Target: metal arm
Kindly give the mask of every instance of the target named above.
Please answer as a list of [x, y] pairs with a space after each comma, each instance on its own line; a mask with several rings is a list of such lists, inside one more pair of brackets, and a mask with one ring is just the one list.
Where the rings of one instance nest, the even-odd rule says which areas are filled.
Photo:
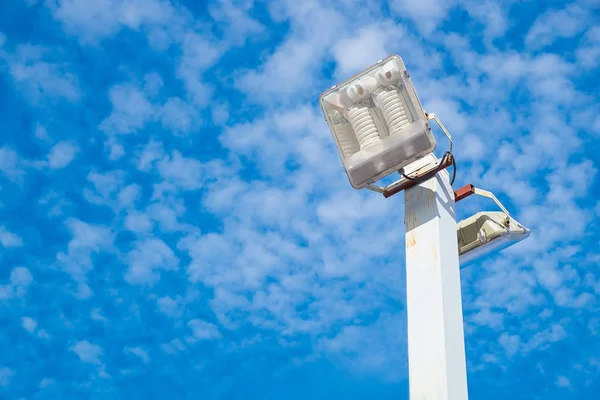
[[452, 147], [453, 143], [451, 134], [449, 132], [445, 127], [441, 121], [437, 116], [435, 113], [425, 113], [426, 116], [428, 120], [435, 120], [438, 125], [447, 137], [449, 140], [450, 144], [450, 148], [449, 150], [452, 155]]
[[476, 188], [474, 188], [475, 194], [490, 198], [497, 204], [506, 215], [510, 219], [510, 215], [506, 208], [503, 206], [501, 202], [497, 199], [493, 193], [488, 191]]
[[488, 191], [476, 188], [472, 184], [468, 184], [458, 189], [455, 193], [455, 201], [457, 202], [471, 195], [472, 194], [476, 194], [482, 196], [487, 197], [493, 200], [506, 215], [508, 220], [510, 219], [510, 215], [508, 211], [496, 197], [493, 193]]

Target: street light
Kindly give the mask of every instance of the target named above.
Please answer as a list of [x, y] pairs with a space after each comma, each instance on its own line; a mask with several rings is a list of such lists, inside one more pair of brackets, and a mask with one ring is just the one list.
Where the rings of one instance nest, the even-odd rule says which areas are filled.
[[420, 103], [402, 59], [398, 55], [393, 55], [373, 65], [356, 75], [324, 92], [320, 98], [320, 105], [331, 130], [346, 172], [352, 186], [357, 189], [367, 187], [378, 180], [433, 152], [437, 145], [428, 124], [428, 119]]
[[[393, 55], [373, 65], [351, 78], [323, 93], [320, 98], [320, 105], [331, 131], [351, 185], [356, 189], [366, 188], [381, 193], [387, 198], [401, 191], [405, 194], [406, 295], [410, 390], [410, 399], [441, 399], [464, 400], [468, 398], [458, 249], [456, 240], [455, 197], [450, 177], [444, 169], [455, 163], [452, 154], [452, 138], [435, 114], [424, 112], [401, 57]], [[439, 161], [433, 153], [436, 143], [429, 126], [429, 120], [435, 120], [450, 142], [450, 148]], [[375, 182], [396, 171], [401, 176], [397, 181], [384, 187], [377, 186]]]
[[[456, 170], [452, 153], [452, 137], [435, 114], [425, 112], [420, 102], [401, 57], [393, 55], [373, 65], [356, 75], [324, 92], [320, 98], [320, 105], [331, 131], [351, 185], [356, 189], [366, 188], [381, 193], [387, 198], [404, 190], [405, 200], [406, 292], [410, 391], [410, 399], [441, 399], [464, 400], [468, 398], [460, 276], [460, 265], [466, 266], [478, 257], [507, 247], [529, 236], [530, 231], [511, 217], [508, 212], [492, 193], [468, 185], [455, 192], [452, 187]], [[504, 212], [481, 212], [457, 224], [455, 203], [473, 193], [492, 198]], [[440, 160], [433, 153], [436, 143], [429, 126], [431, 120], [435, 121], [449, 140], [449, 149]], [[377, 181], [396, 171], [401, 175], [398, 180], [384, 187], [377, 186]], [[452, 179], [445, 169], [454, 164]]]

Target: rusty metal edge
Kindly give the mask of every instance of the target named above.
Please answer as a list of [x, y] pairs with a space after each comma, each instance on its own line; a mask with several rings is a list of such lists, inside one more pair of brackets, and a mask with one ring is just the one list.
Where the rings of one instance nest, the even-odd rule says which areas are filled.
[[[394, 188], [383, 192], [383, 197], [388, 198], [404, 190], [408, 189], [417, 185], [421, 182], [407, 180]], [[452, 165], [452, 156], [448, 156], [450, 157], [445, 157], [442, 161], [442, 167], [440, 171], [445, 169]], [[418, 178], [426, 176], [432, 172], [437, 168], [437, 165], [417, 175], [415, 178]]]
[[455, 202], [457, 202], [464, 199], [464, 198], [468, 197], [473, 194], [475, 194], [475, 189], [474, 185], [470, 184], [468, 184], [458, 189], [454, 192], [455, 194]]

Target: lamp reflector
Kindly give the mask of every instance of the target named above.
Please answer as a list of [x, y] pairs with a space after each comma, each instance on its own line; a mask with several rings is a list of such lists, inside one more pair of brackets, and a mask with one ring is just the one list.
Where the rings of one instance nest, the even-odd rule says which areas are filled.
[[470, 217], [457, 223], [457, 231], [459, 254], [459, 259], [461, 268], [468, 266], [481, 257], [493, 253], [498, 252], [519, 242], [527, 238], [530, 234], [530, 230], [511, 217], [502, 212], [480, 212]]

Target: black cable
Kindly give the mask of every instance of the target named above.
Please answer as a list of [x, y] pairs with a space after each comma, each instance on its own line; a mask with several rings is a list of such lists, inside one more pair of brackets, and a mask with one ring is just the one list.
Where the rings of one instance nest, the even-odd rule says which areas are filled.
[[453, 173], [452, 176], [451, 183], [450, 181], [451, 186], [453, 186], [456, 176], [456, 171], [457, 169], [455, 159], [452, 154], [450, 154], [452, 158]]
[[437, 168], [426, 176], [417, 178], [412, 178], [401, 172], [402, 177], [406, 178], [407, 180], [421, 183], [426, 181], [430, 179], [443, 169], [444, 160], [448, 157], [452, 158], [451, 159], [453, 168], [453, 172], [451, 182], [451, 186], [453, 185], [456, 177], [456, 165], [454, 157], [450, 151], [446, 151], [439, 164]]

